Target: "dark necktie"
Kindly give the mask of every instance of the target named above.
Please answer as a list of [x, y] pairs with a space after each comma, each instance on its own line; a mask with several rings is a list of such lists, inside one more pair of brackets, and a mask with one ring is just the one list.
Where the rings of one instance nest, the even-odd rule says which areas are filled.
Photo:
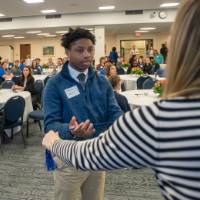
[[83, 90], [85, 90], [85, 83], [86, 75], [84, 73], [80, 73], [77, 77], [81, 86], [82, 86]]

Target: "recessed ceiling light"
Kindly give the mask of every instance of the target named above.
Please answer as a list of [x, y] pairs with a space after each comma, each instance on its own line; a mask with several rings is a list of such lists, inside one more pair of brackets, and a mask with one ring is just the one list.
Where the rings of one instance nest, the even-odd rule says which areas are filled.
[[49, 35], [49, 33], [48, 33], [40, 33], [36, 35], [43, 36]]
[[115, 9], [115, 6], [111, 5], [112, 6], [101, 6], [97, 8], [100, 10], [110, 10]]
[[4, 38], [14, 37], [16, 35], [2, 35], [3, 39]]
[[56, 35], [45, 35], [45, 37], [56, 37]]
[[56, 33], [60, 34], [64, 34], [68, 32], [69, 31], [56, 31]]
[[0, 13], [0, 17], [6, 16], [4, 14]]
[[18, 36], [13, 38], [17, 39], [22, 39], [26, 37], [23, 36]]
[[153, 27], [142, 27], [144, 28], [140, 28], [140, 30], [155, 30], [157, 28]]
[[138, 30], [136, 31], [134, 32], [146, 33], [150, 31], [147, 30]]
[[181, 3], [164, 3], [159, 6], [161, 7], [175, 7], [179, 5]]
[[92, 28], [86, 28], [87, 30], [91, 31], [95, 30]]
[[40, 12], [44, 14], [53, 13], [57, 12], [56, 11], [55, 9], [52, 9], [48, 10], [41, 10]]
[[26, 33], [30, 34], [34, 34], [41, 33], [41, 31], [27, 31]]
[[39, 3], [43, 3], [45, 1], [43, 0], [25, 0], [23, 1], [30, 4]]

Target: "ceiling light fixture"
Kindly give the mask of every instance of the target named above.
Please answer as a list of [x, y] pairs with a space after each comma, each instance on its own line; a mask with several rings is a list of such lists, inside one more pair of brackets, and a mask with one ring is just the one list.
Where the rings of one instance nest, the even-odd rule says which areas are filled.
[[3, 38], [7, 38], [14, 37], [16, 35], [2, 35]]
[[45, 37], [56, 37], [56, 35], [45, 35]]
[[138, 31], [134, 31], [137, 32], [142, 33], [146, 33], [150, 31], [146, 30], [136, 30]]
[[68, 33], [68, 31], [56, 31], [57, 34], [63, 34]]
[[4, 14], [0, 13], [0, 17], [6, 16]]
[[26, 37], [23, 36], [18, 36], [13, 38], [17, 39], [22, 39]]
[[29, 4], [39, 3], [43, 3], [45, 1], [43, 0], [25, 0], [23, 1]]
[[101, 6], [97, 8], [100, 10], [110, 10], [115, 9], [115, 6], [111, 5], [112, 6]]
[[153, 27], [142, 27], [144, 28], [140, 28], [140, 30], [155, 30], [157, 28]]
[[161, 7], [175, 7], [179, 5], [181, 3], [164, 3], [159, 6]]
[[30, 34], [34, 34], [41, 33], [41, 31], [27, 31], [26, 33]]
[[24, 0], [24, 2], [29, 3], [43, 3], [45, 1], [43, 0]]
[[43, 36], [49, 35], [49, 33], [48, 33], [40, 33], [36, 35]]
[[44, 14], [55, 13], [57, 11], [55, 9], [51, 9], [49, 10], [41, 10], [40, 12]]

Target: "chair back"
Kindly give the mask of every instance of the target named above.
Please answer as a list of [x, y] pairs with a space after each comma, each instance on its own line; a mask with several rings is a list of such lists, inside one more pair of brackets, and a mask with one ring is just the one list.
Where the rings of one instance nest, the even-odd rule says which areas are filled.
[[18, 84], [20, 79], [20, 76], [14, 76], [12, 79], [12, 81], [16, 84]]
[[140, 76], [137, 80], [137, 89], [143, 89], [143, 85], [144, 81], [148, 79], [150, 77], [146, 76], [148, 77]]
[[35, 89], [36, 103], [37, 104], [33, 105], [37, 110], [38, 106], [41, 107], [38, 105], [41, 105], [42, 94], [43, 92], [44, 84], [42, 80], [36, 80], [34, 84]]
[[36, 94], [41, 94], [43, 89], [44, 85], [42, 80], [36, 80], [34, 84], [34, 86]]
[[5, 103], [4, 108], [4, 114], [5, 122], [8, 123], [14, 123], [18, 122], [21, 117], [21, 121], [23, 122], [23, 117], [25, 106], [25, 101], [23, 97], [19, 96], [15, 96], [13, 97], [12, 97]]
[[159, 77], [165, 77], [166, 75], [166, 70], [162, 68], [161, 68], [157, 70], [156, 73]]
[[0, 85], [1, 85], [3, 81], [4, 83], [4, 78], [0, 77]]
[[54, 76], [52, 75], [47, 76], [44, 80], [44, 86], [45, 86], [50, 78]]
[[15, 83], [11, 80], [7, 80], [3, 81], [1, 85], [2, 89], [11, 89], [14, 84]]
[[150, 77], [144, 81], [143, 84], [143, 89], [152, 89], [154, 87], [155, 81]]

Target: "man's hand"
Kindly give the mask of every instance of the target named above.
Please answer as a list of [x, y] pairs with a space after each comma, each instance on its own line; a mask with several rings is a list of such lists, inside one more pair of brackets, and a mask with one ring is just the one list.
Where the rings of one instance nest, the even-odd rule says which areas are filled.
[[69, 129], [71, 129], [72, 136], [73, 135], [79, 137], [86, 137], [91, 135], [95, 133], [95, 129], [93, 128], [93, 124], [89, 121], [91, 120], [86, 120], [85, 122], [81, 122], [79, 125], [76, 119], [77, 118], [73, 116], [71, 119], [70, 123], [69, 124]]
[[47, 149], [51, 151], [53, 145], [56, 140], [60, 139], [58, 133], [59, 132], [50, 131], [46, 134], [45, 135], [42, 141], [42, 145]]

